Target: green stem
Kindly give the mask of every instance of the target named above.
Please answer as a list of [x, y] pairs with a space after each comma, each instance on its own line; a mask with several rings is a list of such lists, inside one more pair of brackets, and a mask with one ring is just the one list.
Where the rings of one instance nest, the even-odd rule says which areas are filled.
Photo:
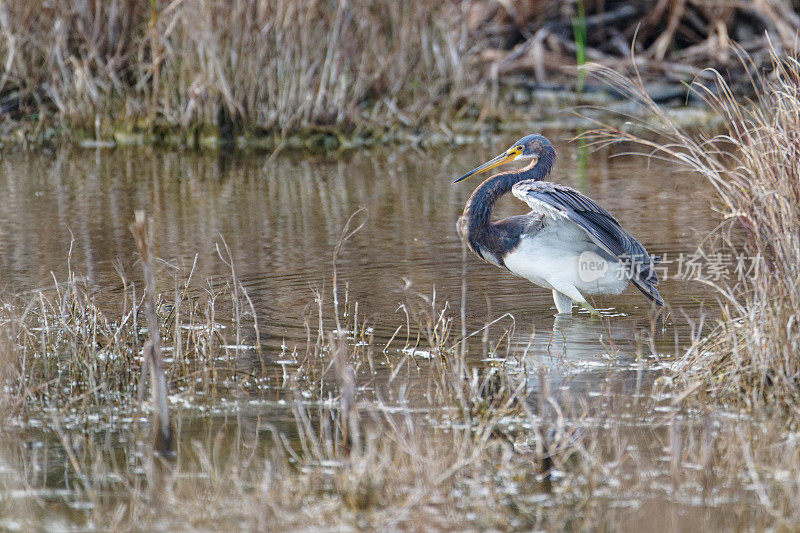
[[578, 69], [576, 88], [577, 92], [584, 92], [586, 73], [581, 67], [586, 63], [586, 54], [587, 32], [585, 11], [584, 7], [583, 0], [577, 0], [577, 16], [572, 21], [574, 38], [576, 45], [576, 62]]

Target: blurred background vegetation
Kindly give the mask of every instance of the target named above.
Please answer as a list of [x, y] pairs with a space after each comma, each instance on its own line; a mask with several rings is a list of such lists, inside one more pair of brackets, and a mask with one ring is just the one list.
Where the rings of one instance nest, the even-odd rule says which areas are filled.
[[0, 4], [0, 111], [8, 128], [22, 128], [25, 135], [64, 131], [89, 139], [140, 131], [162, 136], [177, 132], [190, 141], [206, 134], [224, 139], [243, 134], [285, 136], [316, 130], [370, 135], [392, 128], [423, 129], [456, 121], [480, 124], [507, 116], [509, 111], [536, 114], [537, 94], [596, 90], [590, 79], [585, 81], [576, 66], [586, 61], [625, 70], [638, 69], [659, 100], [687, 96], [680, 83], [704, 76], [703, 69], [710, 66], [731, 74], [734, 87], [747, 82], [738, 53], [744, 50], [756, 65], [769, 61], [769, 48], [794, 49], [800, 22], [800, 2], [789, 0], [734, 1], [730, 0], [469, 0], [462, 1], [330, 0], [238, 0], [234, 2], [165, 0], [53, 0], [46, 3], [12, 0]]

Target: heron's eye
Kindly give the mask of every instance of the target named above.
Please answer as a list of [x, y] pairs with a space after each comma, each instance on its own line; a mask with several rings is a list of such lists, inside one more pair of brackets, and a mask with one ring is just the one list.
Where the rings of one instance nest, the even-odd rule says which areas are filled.
[[516, 147], [516, 150], [520, 151], [518, 152], [523, 152], [524, 150], [524, 146], [520, 145]]

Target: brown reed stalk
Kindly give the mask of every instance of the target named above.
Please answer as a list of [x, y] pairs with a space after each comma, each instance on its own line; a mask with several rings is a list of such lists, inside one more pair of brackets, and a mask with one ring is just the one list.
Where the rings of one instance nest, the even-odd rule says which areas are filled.
[[705, 239], [705, 253], [731, 258], [726, 276], [702, 276], [696, 280], [715, 289], [722, 311], [716, 327], [695, 344], [673, 365], [673, 370], [689, 384], [698, 380], [713, 395], [755, 407], [767, 402], [794, 409], [800, 404], [800, 133], [800, 60], [773, 47], [769, 74], [761, 74], [742, 53], [742, 63], [750, 72], [755, 98], [744, 102], [735, 96], [728, 81], [720, 72], [709, 70], [714, 82], [695, 81], [688, 89], [706, 102], [717, 128], [690, 132], [680, 127], [676, 120], [647, 94], [641, 78], [628, 76], [596, 64], [591, 71], [645, 109], [647, 117], [632, 122], [639, 127], [622, 129], [607, 125], [586, 134], [600, 144], [623, 143], [644, 148], [648, 155], [670, 159], [708, 181], [716, 189], [715, 206], [721, 223], [719, 231]]
[[142, 373], [142, 385], [146, 384], [145, 375], [149, 368], [151, 389], [151, 400], [153, 408], [154, 450], [164, 456], [174, 454], [174, 444], [173, 431], [170, 423], [168, 403], [168, 389], [160, 344], [160, 329], [156, 309], [156, 284], [153, 266], [153, 228], [152, 221], [148, 224], [143, 210], [136, 210], [135, 219], [130, 229], [133, 234], [140, 253], [140, 257], [144, 274], [146, 295], [145, 302], [145, 314], [149, 339], [144, 348], [144, 353]]

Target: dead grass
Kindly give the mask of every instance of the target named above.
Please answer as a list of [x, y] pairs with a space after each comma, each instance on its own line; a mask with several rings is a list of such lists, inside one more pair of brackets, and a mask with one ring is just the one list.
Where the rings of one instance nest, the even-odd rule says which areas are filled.
[[[549, 490], [551, 470], [571, 471], [577, 484], [602, 484], [610, 469], [593, 470], [595, 450], [584, 447], [583, 440], [591, 431], [570, 422], [581, 417], [576, 406], [560, 406], [542, 378], [538, 413], [528, 405], [529, 387], [525, 376], [511, 375], [502, 367], [470, 368], [451, 336], [450, 306], [425, 297], [426, 307], [413, 307], [410, 315], [432, 317], [408, 328], [402, 358], [374, 344], [347, 293], [338, 290], [335, 277], [330, 293], [337, 315], [326, 315], [330, 306], [319, 293], [312, 316], [329, 317], [314, 328], [321, 332], [303, 361], [278, 385], [294, 420], [289, 429], [279, 429], [271, 420], [243, 420], [219, 429], [211, 418], [202, 431], [177, 444], [176, 458], [167, 461], [151, 454], [134, 405], [141, 363], [143, 302], [133, 283], [123, 278], [125, 302], [117, 313], [99, 310], [94, 297], [73, 273], [67, 281], [35, 293], [27, 304], [5, 303], [2, 336], [8, 343], [5, 390], [11, 420], [44, 416], [58, 440], [59, 457], [40, 456], [20, 446], [18, 430], [4, 433], [2, 458], [11, 475], [0, 474], [0, 505], [7, 522], [23, 528], [41, 526], [52, 482], [41, 476], [53, 461], [63, 461], [71, 500], [86, 512], [60, 518], [90, 528], [99, 524], [117, 530], [163, 528], [385, 528], [460, 527], [499, 528], [538, 527], [556, 518], [519, 514], [514, 508], [536, 493]], [[227, 290], [209, 288], [204, 297], [190, 291], [192, 272], [176, 288], [174, 305], [160, 297], [159, 318], [165, 325], [164, 348], [173, 346], [169, 376], [187, 410], [174, 409], [173, 420], [178, 429], [197, 401], [202, 401], [236, 370], [226, 363], [224, 333], [236, 320], [254, 318], [221, 305], [222, 296], [235, 304], [248, 299], [232, 268]], [[134, 413], [134, 423], [108, 428], [123, 435], [123, 443], [113, 445], [82, 430], [89, 419], [105, 412], [116, 413], [105, 422]], [[566, 502], [580, 496], [578, 485], [561, 496]], [[421, 381], [410, 383], [401, 372], [413, 370]], [[242, 323], [237, 339], [247, 336], [252, 324]], [[388, 367], [376, 372], [375, 357], [388, 361]], [[219, 309], [231, 316], [223, 325]]]
[[[148, 338], [145, 317], [145, 296], [143, 286], [132, 281], [120, 270], [120, 291], [111, 298], [94, 290], [69, 267], [67, 280], [53, 279], [52, 286], [24, 294], [4, 297], [0, 304], [0, 323], [3, 327], [2, 341], [9, 347], [3, 371], [10, 398], [16, 398], [16, 410], [50, 408], [83, 410], [99, 406], [112, 406], [129, 409], [143, 400], [139, 387], [142, 351]], [[247, 293], [233, 274], [228, 280], [194, 280], [194, 266], [184, 272], [162, 263], [162, 274], [172, 281], [173, 293], [160, 294], [156, 311], [162, 326], [162, 350], [170, 363], [168, 379], [178, 385], [180, 391], [190, 394], [201, 393], [212, 397], [242, 381], [258, 388], [258, 381], [233, 363], [242, 352], [259, 359], [261, 354], [253, 324], [257, 325]], [[104, 307], [98, 301], [118, 301]]]
[[[756, 95], [754, 101], [740, 102], [734, 97], [725, 78], [713, 70], [714, 84], [694, 83], [690, 89], [705, 100], [721, 121], [722, 133], [686, 133], [645, 93], [639, 80], [628, 78], [604, 67], [595, 67], [594, 72], [646, 108], [648, 119], [635, 121], [649, 133], [642, 135], [608, 127], [592, 133], [599, 142], [629, 142], [646, 148], [653, 156], [669, 158], [698, 173], [715, 187], [717, 195], [712, 201], [722, 220], [721, 228], [705, 242], [706, 254], [722, 253], [726, 257], [730, 270], [728, 278], [719, 279], [703, 276], [700, 280], [716, 289], [724, 314], [716, 327], [674, 364], [673, 371], [688, 383], [697, 382], [716, 396], [758, 407], [765, 403], [781, 405], [795, 411], [800, 403], [800, 334], [799, 328], [800, 290], [800, 139], [800, 64], [795, 57], [773, 52], [771, 70], [760, 75], [748, 62]], [[755, 259], [755, 268], [744, 272], [735, 271], [738, 258]]]
[[468, 69], [468, 43], [460, 7], [436, 1], [406, 3], [357, 1], [336, 3], [315, 1], [239, 2], [152, 2], [153, 7], [139, 0], [114, 0], [95, 4], [58, 1], [43, 6], [22, 2], [5, 3], [0, 14], [4, 37], [0, 49], [8, 67], [0, 85], [4, 93], [19, 91], [22, 104], [43, 114], [51, 101], [59, 117], [73, 126], [108, 134], [111, 124], [133, 124], [148, 131], [161, 125], [192, 131], [212, 127], [224, 138], [244, 129], [289, 132], [299, 129], [334, 125], [380, 131], [386, 123], [413, 126], [450, 107], [454, 99], [465, 97], [468, 85], [474, 91], [475, 75]]
[[[515, 111], [525, 114], [542, 83], [564, 93], [585, 58], [621, 67], [630, 63], [630, 41], [638, 31], [638, 65], [654, 81], [678, 84], [710, 64], [733, 68], [737, 41], [760, 60], [766, 57], [767, 37], [789, 49], [800, 24], [800, 19], [788, 0], [743, 5], [712, 0], [694, 1], [530, 1], [408, 2], [357, 0], [338, 2], [314, 0], [292, 1], [182, 2], [127, 0], [84, 2], [57, 0], [43, 4], [17, 0], [0, 5], [0, 115], [39, 120], [32, 133], [44, 137], [64, 127], [77, 137], [106, 143], [112, 137], [198, 146], [205, 139], [231, 143], [239, 134], [285, 139], [291, 134], [317, 132], [319, 147], [336, 147], [342, 130], [361, 138], [400, 128], [413, 131], [422, 128], [440, 130], [451, 137], [455, 119], [481, 123], [506, 116], [508, 102], [523, 103]], [[546, 100], [534, 114], [553, 105]]]
[[[698, 407], [684, 395], [670, 393], [658, 401], [642, 387], [641, 410], [630, 411], [625, 398], [606, 389], [595, 401], [575, 402], [551, 389], [548, 376], [502, 364], [467, 361], [453, 326], [459, 311], [429, 293], [405, 304], [409, 319], [387, 345], [377, 344], [346, 286], [309, 295], [309, 350], [279, 383], [271, 383], [285, 402], [267, 402], [255, 417], [244, 410], [252, 397], [258, 403], [264, 390], [239, 398], [228, 384], [243, 353], [228, 358], [224, 347], [235, 337], [241, 342], [253, 337], [246, 296], [225, 253], [232, 277], [197, 291], [191, 266], [185, 271], [161, 269], [161, 279], [173, 278], [174, 294], [159, 297], [164, 346], [179, 346], [169, 367], [172, 390], [177, 392], [172, 414], [178, 437], [175, 457], [166, 461], [151, 454], [148, 430], [135, 405], [142, 328], [133, 326], [144, 303], [132, 281], [123, 281], [126, 303], [120, 309], [100, 311], [78, 276], [24, 299], [5, 303], [2, 328], [5, 386], [1, 397], [8, 414], [0, 438], [0, 514], [3, 526], [21, 529], [49, 527], [127, 530], [182, 529], [598, 529], [667, 520], [661, 505], [673, 509], [672, 523], [681, 523], [683, 502], [709, 501], [714, 514], [686, 519], [685, 526], [791, 526], [797, 518], [798, 470], [792, 433], [786, 431], [780, 419], [758, 418], [741, 423], [729, 413]], [[491, 354], [500, 355], [509, 332], [495, 323]], [[209, 395], [217, 394], [211, 405], [232, 410], [227, 414], [203, 415]], [[106, 349], [130, 355], [119, 359], [98, 357]], [[50, 429], [43, 434], [31, 434], [35, 419]]]

